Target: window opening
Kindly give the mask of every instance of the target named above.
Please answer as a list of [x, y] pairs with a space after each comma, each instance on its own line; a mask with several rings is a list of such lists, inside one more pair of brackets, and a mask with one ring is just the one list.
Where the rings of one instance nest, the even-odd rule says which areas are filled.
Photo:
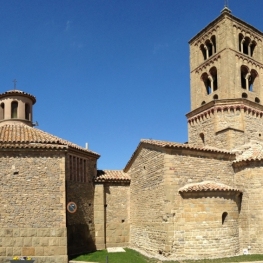
[[244, 89], [249, 90], [249, 78], [250, 74], [248, 68], [245, 66], [241, 66], [241, 87]]
[[257, 97], [256, 96], [255, 101], [256, 103], [260, 103], [260, 99]]
[[214, 101], [215, 100], [218, 100], [218, 95], [217, 94], [213, 96]]
[[213, 45], [212, 44], [208, 39], [205, 44], [207, 48], [207, 57], [211, 57], [213, 54]]
[[205, 138], [204, 133], [200, 133], [200, 137], [203, 144], [205, 144]]
[[0, 112], [0, 119], [4, 119], [5, 111], [5, 104], [3, 103], [1, 103]]
[[254, 51], [256, 46], [256, 42], [254, 41], [253, 41], [250, 46], [251, 53], [251, 57], [253, 57]]
[[208, 59], [207, 58], [206, 51], [206, 49], [203, 44], [200, 46], [201, 51], [203, 55], [204, 60]]
[[204, 101], [200, 104], [203, 105], [207, 103]]
[[217, 37], [213, 36], [212, 35], [211, 40], [213, 44], [213, 54], [217, 53], [216, 52], [216, 38]]
[[18, 103], [17, 101], [13, 101], [11, 104], [11, 118], [17, 118]]
[[247, 98], [249, 96], [245, 93], [242, 93], [242, 98]]
[[218, 89], [217, 76], [217, 71], [216, 67], [212, 67], [210, 70], [210, 74], [212, 78], [212, 92], [217, 90]]
[[29, 120], [30, 118], [30, 108], [29, 104], [26, 103], [25, 106], [25, 119]]
[[227, 212], [223, 212], [222, 217], [222, 226], [225, 222], [226, 218], [228, 214]]

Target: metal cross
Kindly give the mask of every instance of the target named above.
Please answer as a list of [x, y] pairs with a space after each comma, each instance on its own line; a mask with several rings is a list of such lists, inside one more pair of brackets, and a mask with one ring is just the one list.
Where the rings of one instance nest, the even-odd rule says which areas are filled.
[[13, 80], [14, 84], [14, 90], [16, 90], [16, 86], [17, 80], [15, 79]]
[[225, 7], [228, 7], [228, 0], [225, 0]]

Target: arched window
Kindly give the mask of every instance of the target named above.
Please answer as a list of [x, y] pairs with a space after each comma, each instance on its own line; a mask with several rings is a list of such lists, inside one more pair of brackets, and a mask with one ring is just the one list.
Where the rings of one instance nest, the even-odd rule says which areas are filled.
[[249, 96], [245, 93], [242, 93], [242, 98], [247, 98]]
[[11, 104], [11, 118], [17, 118], [18, 106], [18, 102], [17, 101], [13, 101]]
[[218, 95], [217, 94], [213, 96], [214, 101], [215, 100], [218, 100]]
[[248, 90], [248, 85], [249, 85], [248, 81], [249, 75], [249, 69], [245, 66], [241, 66], [241, 87], [244, 89]]
[[217, 37], [213, 36], [212, 35], [211, 40], [213, 44], [213, 54], [217, 53], [216, 52], [216, 38]]
[[252, 41], [250, 45], [251, 55], [252, 58], [253, 56], [256, 45], [256, 42], [254, 41]]
[[224, 224], [228, 214], [227, 212], [223, 212], [222, 217], [222, 226]]
[[29, 104], [26, 103], [25, 106], [25, 119], [30, 120], [30, 108]]
[[257, 97], [256, 96], [255, 101], [256, 103], [260, 103], [260, 99]]
[[208, 57], [211, 57], [213, 54], [213, 46], [210, 40], [208, 40], [205, 42], [206, 48], [207, 46], [207, 51]]
[[256, 45], [256, 42], [254, 41], [250, 41], [252, 40], [248, 37], [244, 37], [243, 34], [240, 33], [239, 36], [239, 51], [242, 53], [252, 57], [253, 56]]
[[4, 119], [5, 111], [5, 104], [3, 103], [1, 103], [0, 108], [0, 118], [1, 120]]
[[248, 85], [249, 85], [248, 87], [249, 91], [253, 91], [254, 90], [253, 87], [255, 80], [256, 79], [258, 75], [257, 71], [252, 69], [250, 73], [250, 75], [248, 81]]
[[242, 41], [244, 37], [243, 34], [240, 33], [239, 36], [239, 51], [243, 53], [243, 45]]
[[201, 78], [204, 83], [206, 90], [207, 95], [211, 94], [212, 92], [211, 82], [211, 78], [210, 75], [209, 77], [207, 73], [203, 73], [201, 77]]
[[200, 133], [200, 137], [203, 144], [204, 146], [205, 144], [205, 138], [204, 133]]
[[217, 90], [218, 89], [217, 76], [217, 71], [216, 67], [213, 67], [209, 70], [211, 71], [209, 71], [213, 81], [212, 82], [212, 92]]
[[203, 105], [207, 103], [204, 101], [200, 104]]
[[202, 53], [204, 60], [208, 59], [207, 58], [206, 50], [204, 45], [202, 44], [200, 47], [200, 49]]

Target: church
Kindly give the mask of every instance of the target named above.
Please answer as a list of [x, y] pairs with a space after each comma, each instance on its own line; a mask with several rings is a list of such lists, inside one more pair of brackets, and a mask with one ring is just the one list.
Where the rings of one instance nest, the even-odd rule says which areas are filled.
[[262, 192], [263, 182], [263, 85], [263, 33], [247, 23], [232, 15], [231, 10], [226, 6], [218, 17], [193, 37], [189, 42], [190, 47], [191, 109], [186, 115], [188, 124], [188, 142], [183, 144], [165, 141], [142, 139], [128, 161], [123, 170], [97, 170], [99, 154], [38, 129], [33, 122], [33, 109], [36, 99], [33, 95], [15, 89], [0, 93], [0, 194], [2, 205], [0, 216], [0, 263], [6, 263], [14, 256], [31, 256], [38, 263], [66, 263], [71, 256], [111, 247], [129, 247], [151, 256], [169, 260], [220, 258], [244, 254], [263, 254], [262, 208], [263, 198]]

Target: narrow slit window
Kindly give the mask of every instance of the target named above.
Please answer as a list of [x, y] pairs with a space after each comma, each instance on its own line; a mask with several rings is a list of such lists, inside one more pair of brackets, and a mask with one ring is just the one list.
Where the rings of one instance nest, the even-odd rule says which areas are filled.
[[18, 107], [18, 102], [17, 101], [13, 101], [11, 104], [11, 118], [17, 118], [18, 116], [17, 117]]

